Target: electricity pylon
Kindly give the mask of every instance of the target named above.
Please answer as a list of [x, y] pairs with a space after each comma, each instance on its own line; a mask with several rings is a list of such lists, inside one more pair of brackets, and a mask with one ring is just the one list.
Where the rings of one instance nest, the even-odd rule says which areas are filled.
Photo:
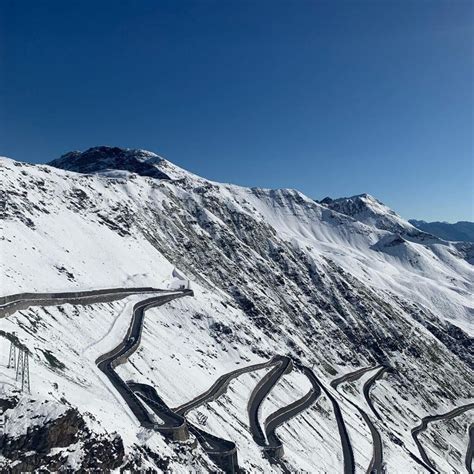
[[29, 354], [26, 349], [18, 348], [18, 356], [16, 370], [16, 380], [21, 382], [21, 388], [22, 392], [26, 390], [31, 393], [30, 381], [29, 366]]
[[16, 347], [12, 340], [10, 342], [9, 361], [7, 367], [7, 368], [11, 368], [15, 369], [16, 367]]

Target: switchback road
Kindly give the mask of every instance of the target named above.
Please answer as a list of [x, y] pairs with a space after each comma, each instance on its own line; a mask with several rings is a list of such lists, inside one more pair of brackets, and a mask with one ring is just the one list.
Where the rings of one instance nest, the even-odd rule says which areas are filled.
[[363, 388], [363, 394], [367, 403], [371, 410], [378, 420], [381, 420], [381, 417], [377, 410], [376, 410], [370, 397], [370, 391], [375, 382], [380, 379], [383, 375], [389, 368], [388, 366], [383, 366], [371, 377], [364, 383]]
[[[116, 389], [121, 395], [142, 425], [167, 435], [176, 440], [186, 440], [188, 430], [193, 434], [207, 453], [216, 464], [226, 472], [233, 473], [238, 471], [237, 451], [235, 443], [217, 437], [198, 428], [184, 418], [182, 414], [177, 413], [170, 409], [158, 395], [155, 389], [149, 385], [130, 382], [125, 383], [116, 373], [114, 369], [117, 365], [124, 363], [139, 346], [145, 313], [150, 308], [160, 306], [174, 299], [193, 294], [191, 290], [183, 290], [172, 293], [150, 298], [140, 302], [135, 305], [132, 312], [132, 320], [125, 338], [116, 348], [100, 357], [96, 362], [100, 370], [104, 372]], [[152, 418], [143, 404], [144, 402], [164, 423], [156, 423]], [[213, 390], [207, 396], [213, 396]]]
[[153, 307], [160, 306], [172, 300], [192, 294], [192, 290], [182, 290], [175, 292], [149, 298], [136, 304], [133, 308], [132, 313], [132, 319], [129, 328], [125, 337], [116, 347], [96, 360], [96, 364], [101, 371], [106, 375], [114, 387], [120, 394], [132, 411], [142, 425], [149, 428], [153, 428], [154, 424], [145, 408], [138, 397], [131, 389], [116, 373], [114, 369], [117, 366], [127, 361], [131, 354], [135, 352], [140, 344], [142, 330], [145, 311]]
[[273, 357], [272, 359], [266, 362], [252, 365], [234, 370], [219, 377], [213, 385], [207, 390], [188, 402], [172, 410], [175, 412], [184, 415], [202, 405], [211, 401], [215, 400], [224, 394], [230, 382], [235, 378], [245, 373], [246, 373], [263, 369], [279, 363], [279, 357]]
[[[373, 447], [373, 454], [366, 473], [381, 473], [383, 468], [383, 446], [380, 434], [378, 430], [366, 412], [354, 403], [345, 397], [344, 397], [348, 403], [350, 403], [360, 414], [369, 428], [371, 434]], [[384, 367], [378, 366], [372, 367], [362, 368], [350, 373], [344, 375], [332, 381], [330, 385], [336, 390], [339, 385], [343, 383], [354, 382], [368, 372], [377, 369], [381, 370]]]
[[188, 432], [185, 418], [173, 412], [158, 395], [154, 387], [149, 385], [132, 382], [127, 382], [128, 387], [132, 390], [132, 392], [151, 408], [154, 413], [162, 420], [162, 424], [154, 424], [154, 429], [169, 437], [174, 440], [186, 440]]
[[188, 430], [194, 435], [202, 447], [212, 460], [222, 469], [228, 473], [234, 473], [238, 471], [238, 466], [237, 449], [235, 443], [218, 437], [207, 432], [197, 427], [184, 417], [168, 407], [164, 401], [159, 396], [154, 388], [145, 384], [139, 384], [132, 382], [127, 382], [128, 386], [143, 400], [156, 415], [165, 422], [162, 426], [154, 426], [154, 429], [161, 432], [166, 435], [171, 435], [172, 439], [179, 440], [186, 439]]
[[[474, 403], [470, 403], [465, 405], [458, 407], [444, 414], [433, 415], [422, 418], [421, 422], [419, 425], [412, 429], [412, 436], [418, 448], [421, 457], [427, 466], [428, 466], [433, 470], [437, 470], [427, 455], [419, 439], [420, 434], [427, 429], [429, 423], [442, 420], [448, 420], [460, 415], [465, 412], [474, 408]], [[471, 438], [468, 449], [468, 455], [471, 449], [471, 460], [472, 458], [472, 438]]]
[[259, 410], [262, 403], [272, 389], [284, 374], [292, 371], [292, 363], [291, 359], [285, 356], [276, 356], [277, 361], [276, 366], [265, 375], [258, 383], [251, 394], [247, 407], [248, 408], [249, 424], [251, 434], [257, 444], [264, 447], [266, 444], [266, 439], [260, 424], [259, 417]]
[[321, 393], [320, 385], [318, 380], [312, 370], [306, 367], [302, 367], [303, 373], [307, 376], [311, 383], [312, 387], [307, 394], [287, 406], [281, 408], [268, 416], [264, 423], [265, 433], [267, 439], [268, 445], [265, 449], [268, 456], [272, 459], [279, 459], [283, 454], [283, 444], [276, 434], [275, 429], [308, 408], [317, 401]]

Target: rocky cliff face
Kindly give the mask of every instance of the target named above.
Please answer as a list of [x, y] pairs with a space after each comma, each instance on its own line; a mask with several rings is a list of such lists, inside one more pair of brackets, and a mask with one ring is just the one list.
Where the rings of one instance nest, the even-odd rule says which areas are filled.
[[[207, 371], [218, 371], [218, 360], [267, 359], [276, 353], [290, 355], [295, 361], [316, 367], [324, 381], [359, 367], [384, 363], [393, 368], [378, 397], [386, 418], [382, 428], [387, 440], [387, 463], [395, 470], [405, 465], [410, 473], [417, 469], [408, 453], [414, 451], [410, 431], [420, 417], [438, 410], [446, 410], [473, 397], [472, 290], [473, 270], [455, 245], [426, 237], [379, 202], [365, 195], [355, 202], [325, 200], [319, 203], [293, 190], [250, 189], [214, 183], [195, 176], [148, 152], [100, 148], [74, 153], [51, 163], [56, 167], [88, 174], [71, 173], [46, 166], [31, 166], [3, 159], [1, 171], [5, 189], [3, 256], [4, 286], [7, 293], [64, 288], [116, 287], [131, 281], [150, 283], [174, 266], [191, 278], [196, 289], [196, 301], [179, 303], [170, 314], [178, 319], [172, 337], [186, 337], [178, 347], [163, 346], [163, 326], [149, 326], [150, 340], [131, 363], [142, 376], [152, 378], [152, 360], [160, 360], [159, 373], [179, 369], [166, 351], [182, 351], [184, 347], [195, 347], [189, 360]], [[11, 333], [15, 328], [24, 342], [38, 345], [37, 362], [41, 363], [42, 331], [52, 335], [55, 312], [35, 316], [32, 310], [5, 323], [4, 331]], [[148, 460], [162, 451], [157, 446], [135, 447], [125, 439], [125, 458], [116, 437], [82, 446], [84, 460], [105, 442], [123, 459]], [[302, 469], [309, 464], [291, 452], [291, 442], [304, 443], [297, 433], [289, 428], [286, 435], [291, 468]], [[445, 456], [435, 451], [434, 458], [444, 470], [456, 467], [460, 463], [454, 450]], [[339, 469], [336, 461], [306, 454], [315, 470]], [[166, 376], [157, 382], [163, 392], [185, 397], [186, 387], [176, 387]], [[216, 408], [214, 413], [227, 423], [243, 423], [225, 404]], [[63, 424], [59, 417], [41, 437], [48, 448]], [[84, 431], [77, 411], [71, 410], [72, 427], [70, 443]], [[329, 424], [329, 414], [308, 413], [314, 430]], [[47, 348], [60, 360], [69, 351], [67, 340]], [[272, 469], [249, 452], [246, 468]], [[340, 450], [336, 434], [330, 434], [321, 450]], [[463, 444], [463, 426], [455, 428], [451, 444]], [[305, 427], [304, 442], [325, 437]], [[282, 388], [284, 394], [299, 389], [296, 378]], [[114, 306], [101, 309], [106, 319], [120, 311]], [[203, 387], [211, 385], [214, 377], [200, 372]], [[71, 360], [58, 378], [72, 377], [67, 370], [79, 362]], [[12, 452], [30, 450], [17, 438]], [[78, 338], [86, 339], [87, 328], [74, 326]], [[116, 167], [126, 173], [92, 175]], [[76, 317], [70, 307], [63, 309], [67, 321]], [[182, 314], [188, 315], [195, 326], [183, 326]], [[209, 318], [215, 318], [206, 328], [200, 325]], [[361, 439], [360, 450], [370, 452]], [[185, 463], [183, 456], [171, 462]], [[356, 432], [359, 421], [351, 421]], [[247, 436], [243, 428], [237, 435]], [[198, 461], [207, 464], [205, 456]]]
[[[33, 407], [27, 408], [23, 405], [18, 403], [18, 398], [11, 397], [0, 401], [3, 411], [7, 411], [10, 424], [24, 424], [23, 418], [29, 418], [25, 431], [18, 429], [13, 433], [6, 433], [0, 434], [0, 452], [10, 469], [11, 473], [33, 472], [40, 469], [53, 472], [68, 468], [74, 467], [78, 470], [89, 470], [93, 469], [112, 470], [122, 465], [124, 461], [124, 448], [120, 436], [97, 436], [89, 431], [83, 418], [77, 409], [68, 407], [55, 407], [51, 416], [41, 416], [44, 412], [44, 406], [33, 402]], [[50, 404], [55, 402], [44, 401]]]

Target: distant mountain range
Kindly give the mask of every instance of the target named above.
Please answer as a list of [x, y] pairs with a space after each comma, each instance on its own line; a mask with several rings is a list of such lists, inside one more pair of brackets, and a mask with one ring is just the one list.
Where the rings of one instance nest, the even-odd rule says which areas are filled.
[[413, 219], [408, 221], [414, 226], [423, 231], [438, 237], [444, 240], [453, 241], [457, 241], [474, 242], [474, 222], [465, 221], [461, 221], [451, 224], [451, 223], [435, 221], [436, 222], [429, 222]]

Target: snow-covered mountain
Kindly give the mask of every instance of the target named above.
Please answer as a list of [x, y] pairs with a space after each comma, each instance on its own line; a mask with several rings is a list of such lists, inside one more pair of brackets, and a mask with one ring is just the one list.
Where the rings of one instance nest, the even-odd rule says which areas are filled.
[[153, 153], [143, 150], [131, 150], [114, 147], [95, 147], [83, 152], [77, 151], [67, 153], [59, 158], [49, 163], [52, 166], [63, 169], [83, 173], [94, 173], [109, 170], [122, 170], [136, 173], [142, 176], [148, 176], [160, 179], [170, 179], [167, 175], [160, 170], [159, 166], [155, 166], [164, 160]]
[[[311, 387], [301, 367], [311, 367], [326, 390], [312, 406], [277, 429], [285, 453], [281, 463], [271, 463], [251, 436], [246, 403], [260, 378], [271, 370], [264, 368], [235, 377], [225, 394], [188, 413], [188, 419], [215, 435], [236, 442], [240, 467], [250, 472], [293, 471], [342, 472], [344, 457], [330, 394], [339, 402], [353, 449], [355, 471], [366, 471], [371, 462], [373, 437], [357, 407], [369, 412], [361, 387], [374, 373], [370, 371], [336, 389], [329, 382], [346, 373], [381, 364], [391, 367], [370, 391], [381, 419], [372, 418], [380, 435], [387, 472], [428, 472], [411, 433], [424, 416], [444, 413], [473, 401], [473, 270], [468, 253], [473, 249], [448, 242], [418, 230], [370, 195], [317, 202], [295, 190], [248, 188], [213, 182], [189, 173], [149, 151], [99, 147], [67, 154], [47, 165], [31, 165], [1, 158], [2, 227], [0, 240], [1, 294], [139, 287], [172, 288], [177, 272], [190, 280], [194, 294], [146, 312], [140, 348], [116, 371], [122, 379], [153, 385], [168, 406], [177, 407], [206, 390], [223, 374], [282, 355], [292, 358], [294, 370], [283, 375], [259, 409], [261, 420], [303, 396]], [[200, 444], [171, 442], [158, 433], [141, 426], [94, 361], [119, 343], [127, 332], [133, 304], [144, 298], [136, 295], [118, 301], [81, 306], [68, 304], [19, 310], [0, 321], [0, 407], [7, 419], [0, 441], [0, 466], [21, 469], [93, 468], [215, 471], [217, 467]], [[441, 472], [462, 472], [473, 417], [471, 409], [448, 421], [432, 423], [420, 438], [431, 462]], [[31, 395], [20, 393], [12, 369], [7, 368], [10, 341], [31, 351]], [[33, 436], [44, 441], [39, 450], [27, 440]]]
[[324, 198], [320, 203], [338, 212], [354, 218], [356, 220], [379, 229], [395, 232], [416, 233], [413, 226], [396, 214], [396, 213], [374, 197], [368, 194], [355, 195], [357, 196], [338, 198], [339, 199]]
[[434, 222], [428, 222], [421, 220], [415, 220], [413, 219], [409, 221], [411, 224], [419, 229], [437, 236], [440, 238], [451, 241], [455, 241], [474, 242], [474, 222], [464, 221], [460, 221], [455, 223], [441, 222], [436, 221]]

